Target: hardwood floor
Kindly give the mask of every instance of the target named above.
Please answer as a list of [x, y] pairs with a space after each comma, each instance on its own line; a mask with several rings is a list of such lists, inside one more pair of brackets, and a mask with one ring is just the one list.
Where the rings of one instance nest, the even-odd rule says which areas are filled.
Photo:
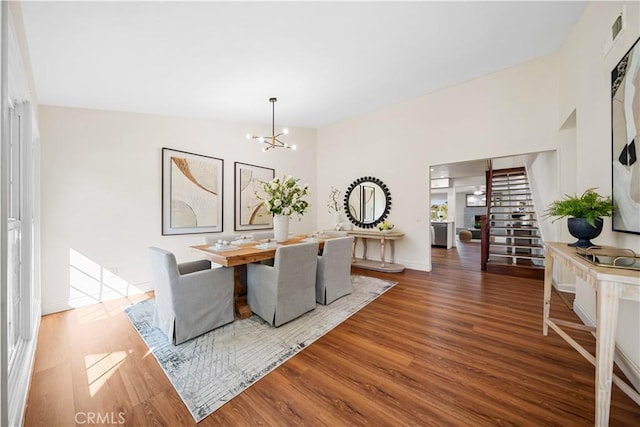
[[[397, 275], [354, 269], [354, 273], [399, 281], [396, 286], [201, 422], [200, 426], [330, 426], [353, 425], [397, 426], [401, 425], [474, 426], [519, 425], [593, 426], [594, 420], [594, 368], [551, 330], [548, 337], [542, 337], [542, 281], [482, 273], [479, 268], [479, 250], [476, 243], [467, 243], [454, 250], [433, 249], [433, 273], [408, 270]], [[25, 426], [107, 424], [174, 426], [196, 424], [150, 352], [120, 309], [128, 300], [120, 300], [43, 317], [25, 420]], [[610, 426], [640, 426], [640, 407], [613, 385]], [[551, 316], [577, 322], [577, 317], [554, 292]], [[571, 335], [593, 352], [594, 340], [589, 333], [578, 331]]]

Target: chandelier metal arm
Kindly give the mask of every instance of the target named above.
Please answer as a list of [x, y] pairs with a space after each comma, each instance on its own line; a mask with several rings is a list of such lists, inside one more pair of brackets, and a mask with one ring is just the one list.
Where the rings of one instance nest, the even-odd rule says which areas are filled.
[[276, 135], [275, 130], [275, 102], [277, 102], [277, 98], [273, 97], [268, 100], [272, 103], [272, 131], [271, 136], [267, 137], [263, 137], [256, 135], [251, 134], [247, 134], [247, 139], [256, 139], [260, 142], [266, 145], [263, 149], [264, 153], [265, 152], [273, 148], [283, 148], [295, 150], [297, 146], [291, 145], [282, 141], [278, 138], [288, 133], [286, 129]]

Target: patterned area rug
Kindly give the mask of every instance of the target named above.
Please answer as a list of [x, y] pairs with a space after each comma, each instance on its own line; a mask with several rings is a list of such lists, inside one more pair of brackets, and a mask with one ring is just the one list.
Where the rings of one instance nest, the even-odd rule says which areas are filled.
[[250, 318], [236, 321], [175, 347], [162, 332], [152, 326], [152, 317], [155, 300], [151, 298], [124, 309], [129, 319], [149, 347], [194, 418], [198, 422], [213, 412], [261, 378], [329, 331], [397, 283], [358, 275], [352, 275], [353, 293], [325, 306], [317, 304], [314, 310], [278, 328], [274, 328], [255, 315]]

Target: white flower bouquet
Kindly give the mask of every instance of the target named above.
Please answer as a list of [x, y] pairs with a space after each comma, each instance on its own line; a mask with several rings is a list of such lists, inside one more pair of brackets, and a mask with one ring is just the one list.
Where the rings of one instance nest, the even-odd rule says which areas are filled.
[[268, 212], [274, 215], [284, 215], [290, 217], [295, 213], [300, 218], [308, 209], [309, 203], [302, 198], [308, 195], [308, 185], [300, 186], [298, 179], [286, 174], [283, 178], [277, 177], [270, 181], [259, 181], [266, 196], [262, 197], [256, 193], [256, 196], [262, 201]]

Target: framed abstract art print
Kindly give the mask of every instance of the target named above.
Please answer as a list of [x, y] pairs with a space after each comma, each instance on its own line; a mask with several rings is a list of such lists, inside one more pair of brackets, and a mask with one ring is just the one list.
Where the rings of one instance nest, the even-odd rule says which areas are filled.
[[615, 208], [612, 218], [612, 230], [629, 233], [640, 234], [640, 164], [637, 157], [637, 148], [640, 142], [640, 38], [624, 56], [612, 71], [611, 76], [612, 158], [612, 196]]
[[271, 181], [275, 175], [275, 170], [273, 169], [239, 162], [235, 162], [235, 225], [234, 230], [239, 231], [248, 230], [269, 229], [273, 228], [272, 215], [266, 209], [259, 197], [264, 193], [259, 181]]
[[162, 148], [162, 235], [170, 235], [221, 232], [223, 228], [223, 159], [216, 158], [167, 148]]

